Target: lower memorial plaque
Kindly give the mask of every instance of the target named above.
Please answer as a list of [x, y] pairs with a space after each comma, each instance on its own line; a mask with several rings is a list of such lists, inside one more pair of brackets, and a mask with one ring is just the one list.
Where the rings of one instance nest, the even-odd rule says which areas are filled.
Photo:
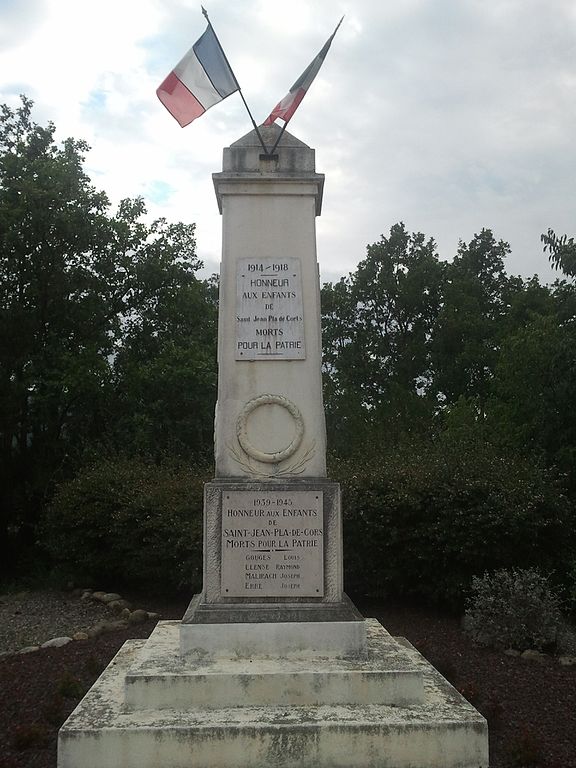
[[232, 597], [299, 597], [320, 597], [324, 595], [323, 580], [323, 494], [319, 491], [261, 492], [235, 491], [223, 493], [222, 514], [222, 555], [221, 586], [222, 594]]

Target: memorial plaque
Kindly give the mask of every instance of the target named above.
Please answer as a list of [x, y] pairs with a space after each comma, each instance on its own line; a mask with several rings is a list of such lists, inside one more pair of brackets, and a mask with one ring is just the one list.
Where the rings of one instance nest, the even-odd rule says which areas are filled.
[[324, 595], [323, 578], [323, 493], [314, 491], [264, 491], [224, 491], [222, 501], [222, 534], [221, 591], [223, 596], [238, 597], [320, 597]]
[[300, 262], [297, 258], [282, 259], [270, 257], [261, 259], [250, 258], [238, 259], [237, 266], [236, 328], [235, 360], [283, 359], [288, 360], [306, 359]]

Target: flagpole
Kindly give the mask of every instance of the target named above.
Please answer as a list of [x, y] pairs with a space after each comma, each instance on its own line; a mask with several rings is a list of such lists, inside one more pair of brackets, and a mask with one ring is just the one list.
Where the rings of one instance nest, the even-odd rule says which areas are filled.
[[[284, 124], [270, 153], [270, 154], [274, 154], [275, 151], [278, 145], [291, 117], [287, 120], [285, 120]], [[344, 16], [342, 16], [335, 29], [331, 36], [327, 42], [328, 47], [329, 47], [339, 28], [342, 23]]]
[[270, 153], [272, 155], [273, 155], [279, 143], [288, 123], [288, 121], [286, 121], [281, 129], [276, 141]]
[[239, 93], [245, 106], [261, 145], [266, 155], [270, 154], [262, 138], [261, 134], [244, 97], [240, 86], [232, 69], [225, 53], [221, 45], [217, 35], [211, 23], [206, 10], [202, 5], [201, 8], [202, 12], [212, 30], [217, 43], [224, 58], [234, 78], [234, 80], [238, 88]]

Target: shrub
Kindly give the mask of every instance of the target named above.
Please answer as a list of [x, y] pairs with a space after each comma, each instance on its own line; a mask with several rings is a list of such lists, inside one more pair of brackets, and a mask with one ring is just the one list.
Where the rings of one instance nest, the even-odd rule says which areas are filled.
[[492, 575], [486, 574], [482, 577], [475, 577], [472, 582], [472, 592], [467, 602], [466, 615], [466, 627], [477, 642], [495, 647], [514, 648], [521, 651], [530, 648], [542, 649], [554, 643], [562, 620], [559, 598], [552, 589], [547, 579], [534, 568], [526, 569], [499, 570]]
[[58, 567], [86, 582], [115, 585], [124, 584], [138, 588], [161, 589], [199, 586], [202, 572], [202, 489], [206, 476], [182, 463], [154, 463], [138, 458], [113, 457], [102, 460], [82, 469], [74, 479], [59, 486], [42, 522], [41, 539]]
[[383, 450], [370, 450], [360, 457], [343, 460], [332, 460], [331, 475], [340, 480], [342, 487], [346, 586], [349, 591], [379, 598], [388, 594], [417, 597], [428, 602], [462, 608], [474, 574], [510, 567], [538, 567], [549, 571], [555, 569], [561, 581], [572, 557], [575, 539], [574, 510], [554, 475], [535, 460], [507, 454], [485, 443], [471, 441], [451, 444], [429, 441], [422, 441]]

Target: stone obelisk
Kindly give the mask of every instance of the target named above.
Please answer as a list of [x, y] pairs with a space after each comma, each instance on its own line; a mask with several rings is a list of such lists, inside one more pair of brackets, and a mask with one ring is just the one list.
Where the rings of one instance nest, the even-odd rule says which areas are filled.
[[[202, 646], [208, 636], [214, 653], [214, 625], [228, 625], [219, 634], [222, 652], [245, 652], [249, 646], [254, 652], [338, 654], [363, 651], [365, 643], [365, 623], [343, 592], [342, 546], [339, 485], [326, 479], [326, 439], [322, 394], [320, 304], [315, 222], [321, 211], [324, 176], [315, 172], [314, 150], [284, 131], [275, 156], [263, 154], [257, 134], [252, 132], [224, 150], [223, 171], [212, 176], [224, 228], [220, 285], [218, 359], [219, 378], [215, 428], [216, 477], [205, 489], [204, 588], [184, 618], [181, 633], [183, 654]], [[275, 125], [262, 129], [264, 141], [272, 146], [280, 129]]]

